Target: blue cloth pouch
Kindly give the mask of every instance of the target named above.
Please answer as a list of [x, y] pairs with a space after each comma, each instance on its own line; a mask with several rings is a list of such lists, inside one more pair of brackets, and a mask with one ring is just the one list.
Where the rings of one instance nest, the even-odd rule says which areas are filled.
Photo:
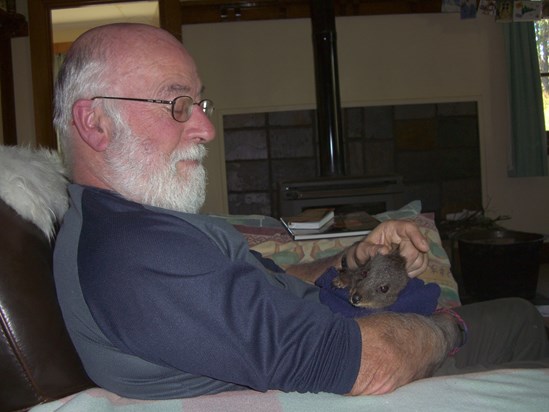
[[402, 313], [416, 313], [422, 315], [430, 315], [436, 310], [438, 301], [441, 291], [440, 286], [434, 283], [426, 283], [419, 279], [415, 278], [410, 279], [406, 286], [400, 293], [396, 302], [389, 306], [381, 309], [360, 308], [353, 305], [349, 302], [349, 290], [344, 288], [337, 288], [332, 285], [332, 281], [338, 274], [338, 270], [333, 267], [325, 272], [315, 283], [320, 289], [320, 301], [334, 312], [342, 314], [343, 316], [352, 318], [365, 316], [382, 311], [390, 311]]

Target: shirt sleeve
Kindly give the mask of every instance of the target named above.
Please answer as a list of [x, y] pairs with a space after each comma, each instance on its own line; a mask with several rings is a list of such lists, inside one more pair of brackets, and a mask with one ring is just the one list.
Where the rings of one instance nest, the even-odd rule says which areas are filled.
[[81, 285], [86, 301], [97, 324], [109, 340], [121, 350], [158, 364], [194, 374], [246, 386], [261, 391], [276, 389], [287, 391], [348, 393], [353, 386], [360, 364], [360, 333], [356, 322], [334, 314], [323, 305], [296, 297], [266, 280], [267, 273], [243, 261], [232, 261], [206, 236], [192, 225], [173, 216], [143, 212], [125, 213], [111, 219], [95, 216], [99, 211], [87, 210], [79, 246], [78, 262]]

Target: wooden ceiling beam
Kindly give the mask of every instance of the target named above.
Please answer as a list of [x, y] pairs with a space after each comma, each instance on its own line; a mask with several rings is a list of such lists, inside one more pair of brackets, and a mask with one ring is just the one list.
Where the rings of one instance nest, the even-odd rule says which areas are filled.
[[[304, 0], [203, 0], [201, 1], [186, 1], [181, 3], [182, 24], [220, 23], [224, 22], [303, 18], [310, 18], [310, 0]], [[352, 16], [421, 13], [437, 13], [441, 11], [441, 0], [334, 0], [334, 10], [336, 16]]]

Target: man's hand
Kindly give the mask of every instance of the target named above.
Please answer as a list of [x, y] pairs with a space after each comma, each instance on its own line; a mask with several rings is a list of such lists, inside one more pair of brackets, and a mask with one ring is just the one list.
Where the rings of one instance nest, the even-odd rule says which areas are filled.
[[386, 254], [396, 245], [399, 249], [400, 254], [407, 260], [406, 268], [409, 276], [414, 277], [420, 274], [427, 268], [428, 260], [427, 253], [429, 250], [428, 242], [420, 231], [417, 225], [409, 221], [401, 220], [394, 220], [384, 222], [377, 226], [368, 236], [345, 251], [347, 262], [350, 268], [354, 268], [363, 264], [372, 257], [378, 253]]
[[389, 393], [406, 384], [415, 380], [431, 376], [444, 360], [451, 349], [453, 345], [432, 319], [414, 314], [402, 314], [388, 312], [357, 319], [361, 331], [362, 341], [362, 355], [359, 373], [350, 394], [355, 395], [369, 395]]

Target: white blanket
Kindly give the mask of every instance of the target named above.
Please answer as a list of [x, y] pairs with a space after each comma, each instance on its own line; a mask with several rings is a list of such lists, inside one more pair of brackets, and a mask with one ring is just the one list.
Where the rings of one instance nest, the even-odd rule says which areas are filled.
[[149, 401], [132, 400], [120, 397], [102, 389], [90, 389], [64, 399], [37, 406], [30, 412], [83, 412], [87, 411], [144, 412], [204, 411], [213, 412], [295, 412], [299, 411], [324, 412], [400, 411], [404, 412], [421, 411], [472, 411], [525, 412], [536, 411], [545, 412], [549, 411], [549, 369], [502, 370], [445, 377], [438, 377], [417, 381], [401, 388], [390, 394], [379, 396], [349, 397], [323, 393], [319, 394], [304, 394], [269, 391], [265, 393], [250, 391], [231, 392], [188, 399]]

